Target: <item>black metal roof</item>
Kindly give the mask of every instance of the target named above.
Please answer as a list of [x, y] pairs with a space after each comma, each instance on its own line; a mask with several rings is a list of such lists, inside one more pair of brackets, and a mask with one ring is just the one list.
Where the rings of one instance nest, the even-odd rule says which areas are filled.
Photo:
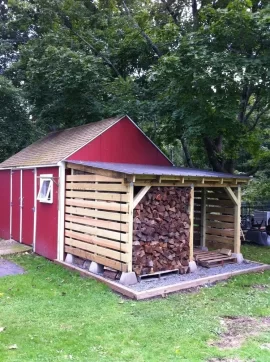
[[92, 167], [108, 170], [130, 175], [144, 175], [167, 176], [194, 177], [198, 177], [221, 178], [237, 179], [241, 178], [246, 179], [250, 179], [247, 176], [216, 172], [198, 169], [169, 166], [145, 165], [135, 164], [117, 163], [103, 162], [81, 161], [76, 161], [70, 160], [65, 162]]

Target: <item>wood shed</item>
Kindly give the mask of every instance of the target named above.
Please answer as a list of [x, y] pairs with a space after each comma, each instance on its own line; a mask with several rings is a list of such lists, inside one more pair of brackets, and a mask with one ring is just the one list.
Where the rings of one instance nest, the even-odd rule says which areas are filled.
[[130, 164], [126, 163], [94, 162], [70, 160], [65, 163], [71, 174], [66, 176], [65, 205], [65, 233], [62, 247], [66, 254], [96, 263], [103, 266], [126, 273], [134, 272], [138, 275], [176, 269], [183, 273], [190, 271], [194, 258], [195, 247], [218, 249], [222, 248], [231, 249], [236, 257], [241, 254], [240, 230], [241, 186], [249, 181], [244, 176], [168, 166]]

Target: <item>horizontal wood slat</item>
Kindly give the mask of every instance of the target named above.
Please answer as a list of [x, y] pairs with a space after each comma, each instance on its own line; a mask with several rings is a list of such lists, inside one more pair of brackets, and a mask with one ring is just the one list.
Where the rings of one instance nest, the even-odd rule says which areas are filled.
[[69, 222], [65, 222], [65, 227], [66, 229], [78, 231], [92, 235], [118, 240], [121, 242], [127, 242], [128, 240], [128, 235], [124, 233], [116, 232], [114, 231], [101, 229], [94, 227], [77, 224]]
[[120, 179], [103, 176], [99, 175], [94, 175], [94, 174], [92, 175], [67, 175], [66, 177], [66, 181], [69, 182], [73, 181], [76, 182], [88, 181], [91, 182], [105, 182], [122, 183], [124, 179]]
[[117, 242], [119, 241], [114, 241], [100, 238], [100, 237], [91, 236], [89, 235], [77, 232], [68, 230], [65, 230], [65, 236], [70, 238], [73, 239], [79, 240], [84, 242], [94, 244], [105, 247], [111, 249], [118, 250], [122, 252], [127, 252], [127, 245], [123, 243]]
[[128, 222], [128, 216], [127, 214], [102, 211], [97, 211], [90, 209], [80, 208], [78, 207], [66, 206], [66, 213], [67, 213], [84, 216], [96, 217], [102, 219], [117, 221], [122, 222]]
[[128, 265], [114, 260], [91, 253], [80, 249], [68, 246], [65, 246], [65, 252], [82, 258], [85, 259], [91, 260], [111, 268], [122, 271], [126, 272], [128, 269]]
[[233, 224], [234, 220], [234, 216], [230, 215], [221, 215], [211, 214], [207, 214], [206, 217], [207, 220], [216, 220], [228, 222], [232, 222]]
[[230, 223], [223, 222], [219, 221], [212, 221], [208, 220], [207, 222], [207, 226], [209, 226], [221, 229], [227, 228], [228, 229], [232, 229], [233, 231], [234, 227], [234, 224]]
[[66, 197], [73, 198], [82, 199], [101, 200], [108, 201], [123, 202], [127, 202], [128, 200], [128, 195], [126, 194], [112, 193], [106, 192], [96, 192], [93, 190], [91, 191], [66, 191]]
[[65, 219], [67, 221], [85, 225], [94, 226], [102, 228], [107, 229], [124, 232], [128, 232], [128, 224], [126, 223], [119, 223], [105, 220], [101, 220], [88, 217], [83, 217], [66, 214]]
[[222, 207], [222, 206], [226, 206], [233, 207], [234, 206], [231, 200], [216, 200], [218, 199], [212, 200], [207, 198], [206, 204], [210, 206], [211, 205], [216, 205]]
[[221, 236], [206, 234], [206, 240], [209, 241], [215, 241], [224, 243], [233, 245], [234, 243], [234, 239]]
[[93, 244], [88, 243], [77, 240], [66, 238], [65, 240], [65, 244], [71, 246], [76, 247], [83, 250], [89, 251], [92, 253], [97, 254], [114, 259], [121, 262], [127, 262], [127, 255], [123, 253], [106, 248]]
[[66, 199], [66, 205], [73, 206], [95, 209], [112, 211], [123, 212], [128, 212], [128, 204], [124, 204], [112, 202], [93, 201], [74, 199]]
[[206, 209], [207, 213], [221, 213], [223, 214], [234, 215], [234, 209], [232, 208], [226, 208], [215, 206], [216, 207], [211, 207], [207, 206]]
[[69, 190], [83, 190], [102, 191], [121, 192], [127, 192], [128, 190], [127, 186], [120, 184], [103, 184], [97, 183], [99, 184], [87, 183], [81, 183], [67, 182], [66, 185], [66, 189]]
[[213, 228], [209, 227], [206, 227], [206, 234], [217, 235], [229, 237], [233, 237], [234, 235], [234, 230], [222, 229]]

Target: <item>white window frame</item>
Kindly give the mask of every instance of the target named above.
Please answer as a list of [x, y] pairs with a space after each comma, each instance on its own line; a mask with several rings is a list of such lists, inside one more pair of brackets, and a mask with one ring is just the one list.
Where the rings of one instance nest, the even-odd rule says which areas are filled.
[[[38, 193], [37, 200], [39, 200], [39, 202], [52, 204], [53, 202], [53, 175], [51, 174], [41, 174], [39, 178], [40, 178], [40, 182], [39, 191]], [[44, 182], [49, 182], [49, 186], [47, 191], [46, 196], [42, 196], [42, 194], [41, 193]], [[49, 195], [51, 195], [50, 199], [49, 196]]]

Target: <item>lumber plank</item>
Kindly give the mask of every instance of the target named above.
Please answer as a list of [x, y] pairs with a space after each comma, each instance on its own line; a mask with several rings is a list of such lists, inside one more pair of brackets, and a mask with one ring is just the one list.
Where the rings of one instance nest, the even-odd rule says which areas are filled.
[[192, 184], [190, 192], [190, 201], [189, 210], [190, 226], [189, 241], [190, 253], [189, 255], [190, 261], [193, 261], [194, 241], [194, 187]]
[[209, 234], [215, 235], [226, 236], [233, 237], [234, 235], [234, 230], [222, 229], [213, 228], [209, 227], [206, 227], [206, 233]]
[[98, 245], [107, 248], [116, 250], [127, 253], [128, 249], [127, 245], [125, 243], [121, 243], [116, 241], [109, 240], [100, 238], [101, 237], [92, 236], [69, 230], [65, 230], [65, 236], [69, 238], [74, 239], [88, 243], [90, 243]]
[[81, 181], [88, 182], [106, 182], [111, 183], [109, 182], [118, 183], [122, 183], [124, 179], [120, 178], [116, 178], [108, 177], [100, 175], [92, 175], [88, 174], [90, 175], [67, 175], [66, 177], [66, 181], [71, 182], [71, 181], [78, 182], [83, 182]]
[[234, 206], [234, 205], [232, 201], [230, 200], [215, 200], [209, 199], [207, 196], [207, 205], [210, 206], [214, 205], [222, 207], [223, 206], [235, 207]]
[[142, 188], [134, 198], [133, 203], [133, 209], [134, 209], [146, 194], [149, 190], [150, 190], [151, 186], [144, 186], [146, 187]]
[[118, 192], [127, 192], [127, 188], [125, 185], [121, 184], [97, 184], [81, 182], [79, 183], [70, 182], [66, 182], [66, 189], [69, 190], [82, 190], [99, 191]]
[[127, 242], [128, 240], [128, 234], [102, 229], [97, 228], [95, 227], [87, 226], [66, 221], [65, 224], [65, 228], [71, 230], [78, 231], [83, 233], [87, 233], [93, 235], [107, 238], [112, 239], [123, 242]]
[[92, 226], [100, 227], [100, 228], [112, 230], [124, 232], [128, 232], [128, 224], [126, 223], [121, 223], [104, 220], [97, 219], [88, 217], [83, 217], [66, 214], [65, 216], [65, 220], [68, 221], [76, 223], [81, 224]]
[[207, 213], [206, 215], [206, 219], [209, 220], [216, 220], [220, 221], [229, 222], [233, 223], [234, 221], [234, 216], [230, 215], [221, 215], [211, 214]]
[[219, 213], [231, 215], [234, 215], [234, 209], [233, 207], [229, 208], [226, 208], [217, 206], [215, 207], [208, 206], [206, 207], [207, 213]]
[[241, 251], [241, 238], [240, 234], [241, 222], [241, 188], [239, 185], [236, 190], [236, 194], [237, 204], [235, 205], [234, 222], [234, 252], [236, 253], [240, 253]]
[[[217, 242], [221, 243], [226, 244], [233, 245], [233, 239], [231, 238], [215, 235], [210, 234], [206, 234], [206, 240], [208, 241]], [[228, 249], [228, 245], [226, 246]]]
[[114, 221], [124, 222], [128, 222], [128, 214], [108, 212], [104, 211], [97, 211], [89, 209], [80, 208], [78, 207], [66, 206], [65, 211], [67, 213], [84, 216], [96, 217], [96, 218]]
[[105, 210], [121, 212], [128, 212], [128, 204], [111, 202], [94, 201], [84, 200], [70, 199], [66, 199], [66, 205], [72, 206], [76, 206], [85, 208], [89, 208], [101, 210]]
[[126, 175], [120, 172], [112, 171], [94, 167], [90, 166], [80, 165], [79, 164], [67, 163], [67, 168], [70, 168], [74, 170], [77, 170], [103, 176], [115, 178], [124, 178]]
[[208, 220], [207, 225], [208, 226], [220, 229], [229, 229], [233, 230], [234, 229], [234, 225], [231, 223], [224, 222], [218, 221], [212, 221]]
[[127, 262], [127, 254], [123, 253], [96, 245], [69, 238], [65, 238], [65, 245], [68, 245], [79, 249], [88, 251], [92, 253], [101, 255], [102, 256], [111, 258], [117, 260], [121, 262]]
[[86, 191], [66, 191], [66, 197], [81, 199], [86, 199], [110, 201], [121, 202], [127, 202], [128, 198], [127, 194], [120, 193], [104, 192], [95, 192], [95, 190], [90, 190]]
[[65, 252], [88, 260], [94, 261], [108, 267], [110, 267], [117, 270], [126, 272], [127, 270], [127, 264], [121, 263], [108, 258], [104, 257], [82, 250], [73, 247], [67, 246], [65, 246]]

